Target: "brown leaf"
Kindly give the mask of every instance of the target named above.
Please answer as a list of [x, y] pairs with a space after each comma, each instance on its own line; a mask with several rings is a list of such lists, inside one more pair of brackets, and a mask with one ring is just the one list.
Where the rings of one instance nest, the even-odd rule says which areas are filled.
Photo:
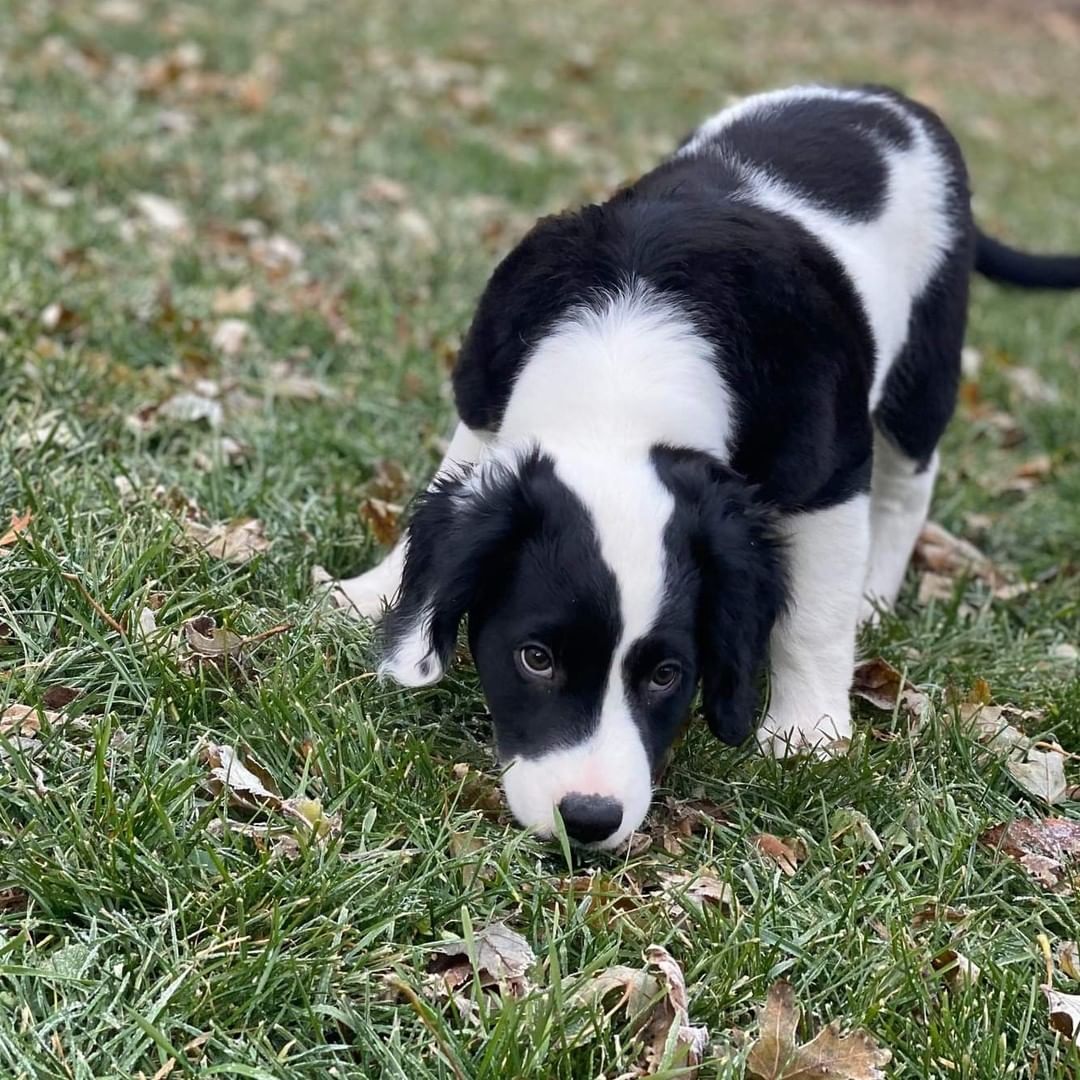
[[370, 202], [387, 203], [398, 205], [403, 205], [408, 201], [409, 195], [408, 188], [398, 180], [388, 177], [376, 175], [371, 177], [360, 190], [361, 197]]
[[154, 193], [143, 192], [135, 194], [132, 200], [136, 209], [151, 228], [164, 235], [175, 237], [184, 237], [189, 233], [186, 213], [174, 202]]
[[917, 540], [914, 554], [917, 563], [932, 572], [954, 578], [969, 575], [993, 582], [997, 581], [997, 574], [990, 560], [976, 547], [968, 541], [955, 536], [935, 522], [928, 521], [924, 526]]
[[211, 343], [214, 348], [225, 357], [231, 359], [239, 356], [244, 349], [252, 335], [252, 328], [250, 323], [244, 319], [232, 317], [221, 320], [215, 328], [211, 337]]
[[936, 572], [926, 572], [921, 575], [917, 597], [917, 603], [921, 606], [927, 606], [933, 601], [949, 601], [953, 598], [955, 587], [955, 582], [953, 578]]
[[952, 948], [947, 948], [934, 957], [931, 962], [933, 968], [942, 975], [949, 987], [955, 992], [965, 986], [972, 985], [978, 980], [981, 974], [981, 969], [963, 954]]
[[[678, 964], [665, 949], [657, 945], [650, 945], [643, 955], [647, 966], [640, 968], [618, 965], [599, 971], [573, 993], [572, 1002], [591, 1007], [598, 1015], [576, 1036], [578, 1040], [595, 1036], [622, 1012], [630, 1034], [644, 1044], [644, 1059], [629, 1076], [651, 1075], [664, 1068], [678, 1068], [680, 1076], [694, 1078], [708, 1043], [707, 1028], [689, 1025], [687, 990], [683, 974]], [[670, 1056], [664, 1060], [670, 1047]]]
[[1065, 800], [1067, 789], [1063, 753], [1033, 748], [1026, 750], [1026, 759], [1021, 761], [1015, 760], [1007, 762], [1006, 769], [1011, 778], [1028, 793], [1052, 805]]
[[42, 702], [48, 709], [55, 710], [61, 709], [83, 695], [84, 690], [62, 685], [55, 685], [47, 689], [42, 696]]
[[731, 886], [702, 869], [697, 871], [661, 872], [660, 878], [664, 892], [672, 899], [672, 909], [679, 914], [687, 902], [699, 911], [707, 905], [712, 904], [733, 912], [737, 912], [737, 901]]
[[232, 289], [220, 289], [215, 292], [211, 305], [213, 313], [218, 316], [240, 316], [250, 314], [254, 308], [256, 300], [256, 294], [254, 288], [249, 284], [242, 284]]
[[380, 498], [368, 497], [361, 502], [359, 510], [360, 516], [367, 525], [377, 542], [385, 546], [391, 546], [400, 536], [400, 518], [404, 508], [399, 504], [388, 502]]
[[926, 694], [919, 690], [894, 667], [880, 656], [859, 664], [855, 670], [851, 693], [880, 709], [891, 712], [898, 707], [912, 720], [919, 722], [926, 718], [930, 708], [930, 701]]
[[34, 736], [40, 730], [42, 719], [51, 725], [61, 721], [60, 713], [44, 708], [37, 708], [20, 704], [10, 704], [0, 711], [0, 736], [29, 737]]
[[14, 887], [0, 889], [0, 912], [11, 911], [21, 912], [25, 910], [29, 903], [29, 896], [23, 889]]
[[1080, 981], [1080, 942], [1074, 940], [1060, 943], [1057, 950], [1057, 962], [1063, 973], [1069, 978], [1075, 981]]
[[838, 1022], [832, 1021], [809, 1044], [797, 1045], [797, 1029], [801, 1012], [790, 984], [781, 979], [770, 988], [765, 1004], [758, 1010], [760, 1033], [747, 1058], [747, 1076], [753, 1080], [883, 1080], [883, 1068], [891, 1059], [891, 1052], [878, 1046], [870, 1034], [861, 1029], [841, 1036]]
[[692, 1026], [689, 1022], [689, 1004], [684, 975], [679, 965], [663, 946], [652, 944], [645, 951], [645, 959], [649, 967], [654, 969], [664, 993], [646, 1022], [642, 1032], [646, 1045], [646, 1075], [669, 1067], [684, 1070], [681, 1075], [693, 1080], [708, 1045], [708, 1030], [703, 1026]]
[[911, 923], [912, 929], [917, 930], [940, 921], [951, 923], [958, 923], [967, 918], [968, 914], [965, 910], [935, 903], [924, 906], [913, 913]]
[[1040, 404], [1055, 404], [1059, 402], [1061, 397], [1059, 390], [1048, 382], [1037, 372], [1033, 369], [1020, 366], [1012, 366], [1004, 369], [1005, 377], [1019, 394], [1030, 401]]
[[474, 971], [482, 989], [497, 989], [514, 997], [522, 997], [528, 990], [530, 985], [526, 973], [537, 959], [527, 940], [500, 920], [475, 931], [472, 943], [462, 939], [438, 945], [428, 967], [428, 972], [439, 976], [448, 993], [473, 978]]
[[1064, 886], [1064, 881], [1080, 857], [1080, 821], [1058, 818], [1041, 819], [1019, 819], [995, 826], [983, 833], [979, 840], [985, 845], [991, 847], [1018, 861], [1033, 878], [1046, 888], [1060, 892]]
[[1050, 986], [1045, 984], [1041, 987], [1047, 998], [1050, 1013], [1049, 1018], [1050, 1026], [1080, 1047], [1080, 995], [1065, 994], [1055, 990]]
[[218, 627], [213, 616], [204, 615], [187, 620], [182, 627], [184, 639], [193, 652], [201, 656], [214, 657], [228, 656], [237, 653], [243, 645], [243, 638], [225, 627]]
[[376, 464], [374, 473], [367, 486], [367, 495], [392, 503], [398, 502], [409, 494], [411, 486], [411, 479], [407, 470], [397, 462], [389, 459], [381, 459]]
[[290, 361], [278, 361], [270, 366], [264, 384], [267, 391], [272, 397], [277, 398], [307, 401], [314, 401], [331, 396], [332, 390], [322, 381], [297, 371]]
[[208, 767], [211, 780], [210, 786], [216, 795], [225, 792], [231, 804], [247, 809], [259, 809], [268, 807], [276, 810], [281, 808], [282, 798], [269, 772], [249, 758], [246, 764], [240, 754], [231, 746], [213, 743], [203, 743], [199, 748], [199, 760]]
[[783, 839], [771, 834], [758, 834], [750, 838], [762, 855], [774, 862], [787, 877], [795, 876], [799, 865], [807, 856], [806, 845], [798, 838]]
[[452, 773], [459, 786], [455, 804], [460, 808], [478, 810], [490, 818], [501, 818], [504, 810], [504, 803], [499, 786], [486, 774], [463, 762], [453, 764]]
[[256, 555], [269, 549], [270, 542], [265, 536], [263, 523], [256, 519], [247, 518], [227, 523], [219, 523], [209, 527], [190, 520], [183, 522], [185, 534], [210, 556], [238, 565], [248, 562]]
[[12, 511], [10, 517], [10, 528], [0, 536], [0, 549], [14, 545], [20, 533], [24, 532], [32, 520], [33, 516], [32, 512], [28, 510], [23, 514]]

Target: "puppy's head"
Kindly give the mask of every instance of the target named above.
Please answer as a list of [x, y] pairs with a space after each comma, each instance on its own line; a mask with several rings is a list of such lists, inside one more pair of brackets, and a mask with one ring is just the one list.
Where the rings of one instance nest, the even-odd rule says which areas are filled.
[[767, 519], [742, 483], [704, 455], [658, 448], [641, 462], [606, 461], [593, 454], [577, 458], [530, 451], [491, 461], [467, 476], [445, 480], [420, 500], [412, 518], [401, 594], [387, 621], [384, 672], [409, 687], [438, 680], [454, 650], [459, 622], [468, 613], [470, 644], [491, 713], [508, 802], [519, 822], [543, 834], [551, 834], [556, 807], [573, 839], [614, 848], [641, 823], [652, 797], [652, 775], [685, 720], [700, 680], [709, 727], [726, 742], [739, 743], [751, 732], [756, 704], [756, 675], [784, 592], [778, 550]]

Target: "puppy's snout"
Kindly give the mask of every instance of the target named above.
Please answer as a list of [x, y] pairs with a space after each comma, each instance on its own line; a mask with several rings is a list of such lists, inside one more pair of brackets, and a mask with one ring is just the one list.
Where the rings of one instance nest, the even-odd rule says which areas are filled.
[[598, 843], [608, 838], [618, 830], [622, 822], [623, 808], [619, 802], [610, 797], [577, 793], [571, 793], [560, 800], [558, 808], [568, 835], [573, 839], [583, 843]]

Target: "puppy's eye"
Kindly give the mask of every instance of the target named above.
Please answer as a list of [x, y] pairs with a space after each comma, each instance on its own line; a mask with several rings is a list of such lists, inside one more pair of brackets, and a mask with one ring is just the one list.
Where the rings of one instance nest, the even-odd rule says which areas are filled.
[[654, 693], [664, 693], [674, 688], [681, 676], [681, 669], [678, 663], [671, 661], [664, 661], [653, 670], [649, 682], [649, 690]]
[[554, 663], [550, 651], [544, 646], [534, 643], [529, 643], [518, 649], [516, 656], [520, 667], [526, 675], [536, 678], [551, 679], [553, 675]]

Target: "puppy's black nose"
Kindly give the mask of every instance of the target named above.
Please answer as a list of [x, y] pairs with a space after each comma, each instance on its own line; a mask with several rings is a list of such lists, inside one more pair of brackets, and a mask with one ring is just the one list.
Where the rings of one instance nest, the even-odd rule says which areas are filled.
[[623, 813], [621, 804], [611, 797], [571, 793], [563, 798], [558, 805], [567, 833], [572, 838], [583, 843], [600, 842], [612, 835], [620, 826]]

